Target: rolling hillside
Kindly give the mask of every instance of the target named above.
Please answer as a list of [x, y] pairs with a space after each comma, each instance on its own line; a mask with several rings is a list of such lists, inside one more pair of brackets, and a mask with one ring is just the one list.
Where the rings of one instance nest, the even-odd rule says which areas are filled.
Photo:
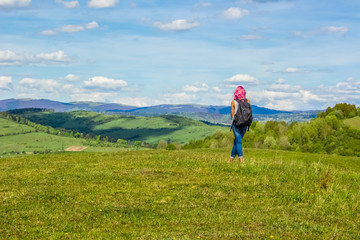
[[37, 123], [36, 127], [22, 124], [0, 116], [0, 155], [15, 154], [49, 153], [62, 152], [73, 146], [82, 147], [81, 150], [88, 152], [106, 152], [121, 151], [125, 149], [132, 148], [132, 146], [118, 143], [114, 144], [100, 142], [90, 139], [86, 139], [79, 137], [67, 136], [63, 136], [55, 134], [51, 134], [49, 130], [44, 131], [40, 129], [47, 129], [47, 126], [39, 126]]
[[[161, 140], [184, 143], [194, 139], [200, 139], [213, 134], [219, 129], [229, 130], [227, 126], [216, 126], [198, 121], [182, 117], [169, 115], [165, 115], [157, 117], [140, 117], [116, 115], [109, 115], [92, 112], [83, 111], [63, 112], [48, 112], [38, 111], [33, 112], [24, 110], [24, 113], [20, 116], [42, 125], [47, 125], [56, 128], [61, 128], [86, 134], [103, 135], [116, 139], [122, 139], [134, 141], [142, 141], [150, 143], [156, 143]], [[16, 110], [11, 112], [15, 112], [19, 114], [21, 111]]]

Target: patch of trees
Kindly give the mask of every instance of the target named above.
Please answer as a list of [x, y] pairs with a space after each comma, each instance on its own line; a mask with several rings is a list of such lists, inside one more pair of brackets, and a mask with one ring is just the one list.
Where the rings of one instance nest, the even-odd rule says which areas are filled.
[[345, 103], [337, 103], [333, 108], [329, 107], [324, 112], [320, 112], [318, 113], [318, 117], [323, 118], [329, 115], [334, 115], [339, 119], [344, 119], [351, 118], [356, 116], [360, 116], [360, 107], [357, 108], [355, 105], [353, 105]]
[[[330, 108], [325, 112], [319, 113], [317, 118], [313, 119], [308, 122], [302, 122], [300, 123], [294, 122], [290, 124], [284, 122], [270, 121], [263, 123], [254, 121], [249, 130], [245, 135], [242, 146], [252, 148], [278, 149], [294, 151], [335, 154], [351, 156], [360, 156], [360, 131], [352, 128], [344, 124], [342, 120], [359, 115], [360, 109], [355, 107], [355, 105], [343, 104], [337, 104], [334, 108]], [[226, 132], [218, 131], [212, 136], [207, 137], [203, 140], [191, 141], [183, 147], [183, 149], [204, 148], [214, 148], [227, 147], [231, 148], [234, 137], [232, 132]]]
[[15, 109], [7, 111], [8, 114], [12, 114], [19, 115], [30, 113], [35, 113], [48, 112], [53, 113], [54, 111], [53, 109], [39, 108], [24, 108], [22, 109]]

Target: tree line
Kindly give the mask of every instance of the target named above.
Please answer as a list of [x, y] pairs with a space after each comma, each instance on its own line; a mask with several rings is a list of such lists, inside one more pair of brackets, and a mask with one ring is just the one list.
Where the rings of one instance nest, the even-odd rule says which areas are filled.
[[[356, 106], [344, 103], [340, 103], [331, 108], [330, 107], [323, 112], [319, 112], [316, 118], [306, 122], [293, 122], [289, 124], [284, 122], [268, 121], [264, 123], [254, 121], [249, 130], [245, 135], [243, 141], [243, 146], [251, 148], [277, 149], [304, 152], [336, 154], [350, 156], [360, 156], [360, 130], [355, 129], [347, 125], [342, 120], [360, 115], [360, 108], [356, 108]], [[202, 140], [193, 140], [184, 146], [183, 149], [204, 148], [210, 148], [231, 147], [234, 139], [233, 133], [229, 132], [218, 131], [212, 136], [207, 137]]]

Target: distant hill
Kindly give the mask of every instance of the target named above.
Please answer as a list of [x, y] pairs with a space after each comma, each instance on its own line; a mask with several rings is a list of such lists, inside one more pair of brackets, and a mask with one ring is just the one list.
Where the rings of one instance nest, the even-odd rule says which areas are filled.
[[8, 113], [15, 114], [31, 121], [32, 122], [46, 126], [50, 126], [57, 129], [65, 129], [71, 131], [78, 132], [83, 134], [107, 136], [114, 140], [123, 139], [130, 141], [141, 141], [153, 144], [163, 140], [174, 142], [185, 143], [193, 139], [198, 140], [214, 134], [218, 129], [229, 130], [229, 126], [220, 125], [216, 125], [179, 116], [164, 115], [153, 117], [126, 116], [120, 115], [112, 115], [86, 111], [56, 112], [38, 109], [18, 109], [16, 110], [9, 110]]
[[79, 110], [85, 110], [99, 112], [103, 112], [111, 110], [117, 110], [124, 111], [138, 108], [136, 107], [123, 105], [119, 104], [109, 103], [85, 102], [74, 102], [66, 103], [44, 99], [7, 99], [5, 100], [0, 100], [0, 111], [6, 111], [15, 109], [32, 108], [39, 108], [52, 109], [57, 112], [61, 112]]
[[[54, 109], [55, 112], [71, 111], [76, 110], [84, 110], [98, 112], [122, 112], [135, 113], [156, 114], [161, 115], [165, 114], [182, 112], [187, 113], [206, 113], [228, 115], [230, 112], [230, 106], [219, 106], [190, 104], [176, 105], [172, 105], [168, 104], [145, 107], [138, 107], [125, 105], [114, 103], [88, 102], [74, 102], [66, 103], [44, 99], [7, 99], [5, 100], [0, 100], [0, 111], [4, 111], [23, 108], [39, 108]], [[268, 114], [291, 113], [287, 111], [281, 111], [260, 107], [253, 105], [253, 110], [254, 114]]]
[[[231, 120], [230, 117], [230, 106], [219, 106], [190, 104], [179, 104], [175, 105], [167, 104], [144, 107], [138, 107], [125, 105], [114, 103], [88, 102], [74, 102], [66, 103], [44, 99], [8, 99], [4, 100], [0, 100], [0, 111], [6, 111], [15, 109], [32, 108], [52, 109], [56, 112], [66, 112], [80, 110], [131, 116], [129, 115], [150, 117], [170, 114], [214, 123], [229, 124]], [[316, 111], [294, 112], [284, 111], [280, 111], [252, 105], [253, 108], [254, 120], [263, 121], [272, 120], [292, 122], [293, 121], [302, 121], [316, 117]]]

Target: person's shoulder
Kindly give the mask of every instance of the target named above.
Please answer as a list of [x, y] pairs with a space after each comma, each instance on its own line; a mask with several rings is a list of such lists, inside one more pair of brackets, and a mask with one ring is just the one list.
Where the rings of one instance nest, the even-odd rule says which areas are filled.
[[249, 99], [248, 98], [247, 101], [250, 105], [251, 103]]

